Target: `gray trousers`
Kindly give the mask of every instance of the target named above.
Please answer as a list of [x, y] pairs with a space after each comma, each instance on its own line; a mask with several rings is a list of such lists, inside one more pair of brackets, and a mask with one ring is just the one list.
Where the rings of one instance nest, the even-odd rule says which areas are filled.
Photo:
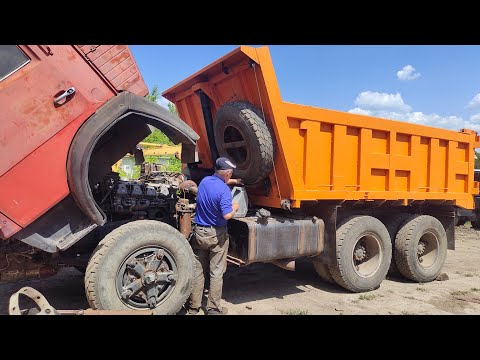
[[194, 253], [195, 259], [194, 263], [195, 269], [192, 292], [190, 299], [190, 308], [200, 308], [204, 289], [205, 276], [209, 271], [210, 283], [207, 305], [207, 309], [216, 309], [221, 310], [220, 302], [222, 297], [223, 275], [227, 267], [227, 257], [229, 242], [228, 232], [226, 227], [204, 227], [197, 224], [194, 229], [194, 235], [191, 240], [191, 245]]

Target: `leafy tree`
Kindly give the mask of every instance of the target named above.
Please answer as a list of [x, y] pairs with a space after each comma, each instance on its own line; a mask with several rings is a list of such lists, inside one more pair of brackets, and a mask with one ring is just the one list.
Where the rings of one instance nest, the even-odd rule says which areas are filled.
[[159, 96], [158, 88], [157, 84], [155, 84], [152, 89], [151, 93], [150, 93], [145, 97], [148, 99], [154, 102], [156, 102]]
[[475, 152], [475, 159], [474, 163], [475, 165], [475, 169], [480, 169], [480, 154], [477, 152]]
[[177, 116], [179, 116], [179, 115], [178, 111], [176, 107], [173, 103], [169, 102], [167, 105], [167, 106], [171, 113]]
[[[164, 134], [159, 130], [155, 129], [152, 133], [143, 140], [145, 142], [161, 144], [170, 145], [174, 145], [174, 143]], [[151, 93], [145, 97], [154, 102], [156, 102], [160, 96], [159, 93], [157, 84], [155, 84], [152, 89]], [[169, 110], [175, 115], [179, 116], [177, 110], [173, 103], [168, 103], [167, 105]]]
[[[157, 129], [155, 129], [150, 135], [146, 137], [143, 141], [144, 142], [168, 145], [175, 145], [164, 133]], [[181, 161], [172, 155], [167, 157], [166, 171], [172, 171], [181, 172], [182, 168]], [[122, 178], [126, 179], [130, 178], [133, 179], [137, 179], [140, 175], [140, 165], [132, 165], [132, 172], [127, 174], [121, 167], [119, 170], [119, 174]], [[152, 89], [152, 90], [146, 97], [146, 98], [156, 103], [160, 95], [159, 93], [157, 84], [155, 84]], [[159, 163], [159, 156], [145, 156], [145, 162], [150, 163]], [[170, 112], [175, 115], [179, 116], [176, 106], [172, 103], [168, 102], [167, 106]], [[164, 160], [166, 158], [163, 156]]]
[[163, 133], [159, 130], [155, 129], [152, 133], [143, 140], [143, 142], [161, 144], [170, 145], [174, 145], [174, 143]]
[[182, 165], [181, 160], [173, 156], [170, 156], [167, 166], [167, 170], [169, 171], [173, 171], [181, 173], [182, 171]]

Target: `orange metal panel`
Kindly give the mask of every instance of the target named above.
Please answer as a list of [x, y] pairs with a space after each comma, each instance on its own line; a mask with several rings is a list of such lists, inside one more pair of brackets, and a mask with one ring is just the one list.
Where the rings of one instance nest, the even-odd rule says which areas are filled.
[[[211, 166], [209, 151], [200, 104], [194, 91], [201, 86], [212, 100], [213, 116], [222, 104], [229, 101], [245, 100], [264, 110], [265, 116], [273, 131], [277, 149], [275, 161], [281, 197], [291, 199], [293, 207], [299, 207], [304, 200], [402, 200], [406, 205], [412, 200], [445, 200], [466, 208], [473, 208], [473, 195], [478, 193], [478, 187], [473, 182], [474, 149], [480, 142], [476, 132], [462, 129], [458, 132], [401, 122], [288, 103], [282, 101], [268, 47], [254, 48], [242, 46], [161, 94], [178, 106], [180, 115], [201, 137], [203, 141], [199, 142], [199, 155], [205, 167]], [[270, 174], [271, 189], [267, 195], [256, 193], [255, 189], [249, 190], [251, 203], [263, 206], [279, 207], [280, 201], [275, 175]]]

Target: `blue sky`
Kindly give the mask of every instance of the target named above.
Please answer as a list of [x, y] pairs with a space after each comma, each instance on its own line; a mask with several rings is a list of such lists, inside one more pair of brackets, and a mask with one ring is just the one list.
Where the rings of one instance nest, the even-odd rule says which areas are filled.
[[[283, 100], [296, 103], [380, 117], [457, 130], [464, 127], [480, 131], [480, 46], [382, 46], [310, 46], [269, 46]], [[160, 93], [238, 46], [225, 46], [200, 45], [190, 46], [140, 45], [131, 45], [132, 52], [150, 90], [157, 83]], [[166, 105], [165, 99], [161, 104]]]

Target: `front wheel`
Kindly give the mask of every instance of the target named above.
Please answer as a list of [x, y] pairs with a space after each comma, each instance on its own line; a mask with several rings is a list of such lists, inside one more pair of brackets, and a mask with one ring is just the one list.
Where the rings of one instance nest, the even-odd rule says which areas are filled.
[[189, 296], [191, 291], [193, 275], [193, 253], [191, 247], [181, 233], [169, 225], [157, 221], [147, 220], [126, 223], [108, 234], [98, 245], [93, 253], [86, 270], [85, 285], [87, 299], [92, 309], [109, 310], [141, 310], [152, 309], [155, 314], [174, 314], [178, 312]]

